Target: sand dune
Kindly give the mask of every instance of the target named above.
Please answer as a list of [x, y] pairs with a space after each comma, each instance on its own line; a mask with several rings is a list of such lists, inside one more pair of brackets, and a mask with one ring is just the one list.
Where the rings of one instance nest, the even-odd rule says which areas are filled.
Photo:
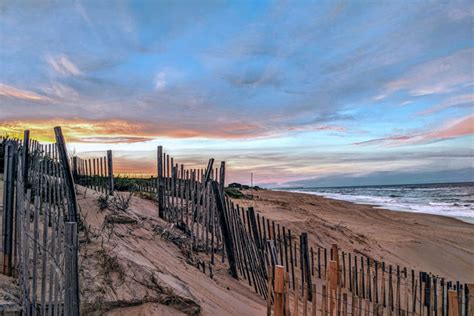
[[110, 315], [178, 315], [182, 314], [195, 315], [264, 315], [266, 310], [265, 302], [245, 286], [228, 275], [226, 266], [217, 262], [213, 271], [213, 279], [203, 273], [191, 263], [200, 261], [199, 254], [188, 254], [185, 242], [179, 246], [169, 240], [171, 238], [180, 239], [180, 232], [171, 225], [158, 218], [156, 205], [151, 201], [133, 196], [130, 208], [125, 215], [115, 219], [109, 210], [100, 211], [97, 205], [98, 194], [89, 190], [85, 195], [81, 188], [78, 199], [91, 240], [86, 239], [86, 234], [81, 233], [81, 286], [83, 310], [86, 314], [99, 315], [106, 313]]

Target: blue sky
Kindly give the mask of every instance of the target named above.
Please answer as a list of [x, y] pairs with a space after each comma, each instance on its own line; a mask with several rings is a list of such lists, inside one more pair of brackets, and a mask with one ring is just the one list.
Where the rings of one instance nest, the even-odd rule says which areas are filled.
[[124, 171], [153, 172], [156, 146], [162, 143], [169, 152], [189, 165], [204, 164], [208, 156], [228, 161], [230, 180], [246, 181], [253, 171], [257, 183], [263, 185], [318, 185], [329, 179], [333, 185], [368, 181], [372, 183], [443, 181], [474, 181], [473, 161], [474, 107], [473, 31], [474, 5], [467, 1], [241, 1], [235, 2], [213, 1], [52, 1], [41, 3], [30, 1], [3, 1], [0, 5], [0, 133], [17, 133], [27, 127], [42, 140], [51, 137], [51, 126], [63, 125], [72, 150], [84, 153], [114, 149]]

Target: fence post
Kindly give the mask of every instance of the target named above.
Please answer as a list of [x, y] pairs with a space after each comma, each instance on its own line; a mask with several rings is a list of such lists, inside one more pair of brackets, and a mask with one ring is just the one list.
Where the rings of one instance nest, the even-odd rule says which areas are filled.
[[229, 223], [227, 221], [227, 217], [225, 213], [226, 212], [224, 204], [223, 198], [220, 193], [218, 185], [216, 181], [211, 181], [211, 185], [217, 210], [219, 214], [221, 228], [224, 242], [226, 250], [228, 256], [228, 260], [230, 267], [230, 273], [233, 278], [238, 279], [237, 269], [236, 264], [233, 241], [231, 234], [231, 231], [229, 227]]
[[64, 179], [66, 183], [66, 194], [68, 206], [68, 211], [65, 226], [65, 305], [65, 315], [79, 316], [80, 312], [79, 276], [78, 261], [78, 233], [77, 229], [78, 213], [75, 188], [68, 157], [67, 149], [61, 127], [54, 128], [60, 161], [64, 172]]
[[30, 131], [25, 129], [24, 134], [23, 144], [22, 161], [22, 176], [23, 180], [24, 192], [26, 193], [28, 186], [28, 179], [29, 161], [29, 157], [30, 137]]
[[221, 191], [224, 195], [225, 181], [225, 161], [222, 161], [220, 167], [219, 182]]
[[77, 180], [78, 173], [77, 172], [77, 156], [73, 156], [75, 157], [72, 157], [72, 169], [73, 179], [76, 180]]
[[248, 218], [251, 225], [252, 230], [252, 234], [254, 238], [254, 240], [258, 250], [258, 256], [262, 267], [265, 267], [264, 252], [264, 247], [261, 243], [261, 239], [259, 235], [258, 230], [255, 214], [254, 208], [249, 206], [248, 211]]
[[274, 312], [274, 316], [283, 316], [284, 314], [284, 307], [283, 303], [284, 297], [283, 297], [285, 285], [284, 281], [284, 277], [285, 271], [283, 266], [277, 265], [275, 268], [274, 289], [275, 297]]
[[329, 263], [328, 276], [329, 286], [328, 290], [329, 296], [329, 301], [330, 315], [335, 315], [336, 309], [336, 298], [338, 286], [338, 277], [337, 273], [338, 273], [337, 261], [333, 260], [332, 259]]
[[77, 222], [78, 216], [77, 203], [73, 177], [72, 176], [67, 150], [63, 134], [62, 133], [61, 127], [56, 127], [54, 128], [59, 155], [60, 160], [62, 165], [64, 169], [64, 179], [66, 183], [66, 193], [68, 204], [68, 209], [67, 220], [73, 222]]
[[459, 316], [458, 301], [458, 296], [456, 291], [450, 290], [449, 289], [447, 298], [448, 300], [448, 311], [447, 315], [450, 316]]
[[273, 284], [272, 268], [273, 267], [269, 266], [267, 268], [267, 276], [268, 274], [267, 281], [268, 294], [267, 299], [267, 316], [271, 316], [272, 298], [272, 282]]
[[162, 146], [158, 146], [157, 151], [157, 184], [158, 206], [158, 214], [160, 218], [164, 218], [164, 195], [163, 162], [163, 148]]
[[17, 151], [17, 143], [14, 141], [7, 141], [5, 145], [4, 172], [4, 181], [3, 204], [3, 273], [8, 276], [12, 276], [12, 263], [13, 229], [14, 199], [15, 178]]
[[113, 161], [112, 150], [107, 150], [107, 159], [108, 179], [108, 193], [109, 195], [113, 195], [114, 189], [113, 167]]
[[312, 303], [311, 316], [316, 316], [317, 312], [317, 297], [316, 284], [312, 284]]
[[303, 263], [305, 275], [307, 286], [308, 300], [312, 302], [312, 287], [311, 289], [312, 284], [311, 273], [309, 261], [308, 240], [307, 234], [308, 233], [304, 232], [301, 235], [301, 240], [303, 244]]
[[65, 311], [65, 315], [75, 316], [79, 316], [80, 303], [79, 292], [78, 256], [78, 241], [77, 222], [66, 222], [65, 226], [65, 299], [64, 305]]
[[466, 304], [465, 308], [466, 310], [465, 315], [474, 315], [474, 283], [468, 283], [470, 284], [465, 284], [465, 304]]

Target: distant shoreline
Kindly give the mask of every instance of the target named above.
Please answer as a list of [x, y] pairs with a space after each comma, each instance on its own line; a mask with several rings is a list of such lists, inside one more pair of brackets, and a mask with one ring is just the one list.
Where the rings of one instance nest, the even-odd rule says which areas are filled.
[[474, 191], [474, 183], [470, 182], [457, 183], [445, 183], [412, 185], [368, 186], [325, 188], [295, 188], [273, 189], [277, 191], [293, 192], [313, 195], [336, 200], [349, 202], [360, 205], [367, 205], [377, 208], [385, 209], [393, 211], [398, 211], [422, 214], [439, 215], [458, 219], [474, 225], [474, 206], [473, 199], [469, 198]]
[[306, 189], [304, 190], [313, 189], [331, 189], [354, 188], [359, 188], [382, 187], [400, 187], [404, 186], [408, 187], [413, 186], [430, 186], [453, 185], [461, 185], [474, 186], [474, 181], [468, 181], [466, 182], [445, 182], [423, 183], [417, 183], [395, 184], [378, 184], [364, 185], [332, 186], [309, 186], [287, 187], [270, 187], [267, 189], [276, 190], [291, 190]]
[[451, 216], [443, 214], [438, 214], [423, 212], [417, 212], [404, 209], [399, 209], [391, 208], [386, 205], [381, 205], [373, 203], [356, 202], [343, 199], [339, 199], [322, 195], [315, 192], [294, 191], [288, 190], [272, 190], [275, 191], [280, 191], [292, 193], [299, 193], [304, 194], [321, 197], [321, 198], [347, 202], [348, 203], [352, 203], [358, 205], [362, 205], [384, 210], [396, 212], [403, 212], [415, 214], [422, 214], [434, 216], [440, 216], [453, 219], [459, 220], [466, 223], [474, 225], [474, 217], [460, 216]]

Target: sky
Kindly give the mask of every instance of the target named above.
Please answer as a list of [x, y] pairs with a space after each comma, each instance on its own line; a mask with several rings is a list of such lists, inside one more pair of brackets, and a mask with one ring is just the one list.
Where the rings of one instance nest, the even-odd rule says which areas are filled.
[[118, 173], [155, 174], [156, 146], [163, 145], [165, 151], [187, 166], [205, 166], [208, 158], [227, 161], [227, 180], [248, 183], [253, 171], [255, 184], [263, 186], [307, 186], [474, 181], [474, 3], [469, 1], [178, 1], [0, 1], [0, 134], [21, 135], [26, 128], [40, 141], [52, 141], [53, 126], [62, 126], [70, 151], [83, 156], [94, 156], [113, 149]]

